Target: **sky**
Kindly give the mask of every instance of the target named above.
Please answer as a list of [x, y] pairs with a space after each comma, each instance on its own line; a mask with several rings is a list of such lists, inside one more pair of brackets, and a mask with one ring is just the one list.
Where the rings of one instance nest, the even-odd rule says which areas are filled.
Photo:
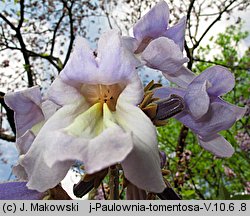
[[[219, 33], [224, 32], [227, 26], [235, 24], [239, 16], [244, 22], [242, 30], [250, 32], [250, 9], [246, 10], [248, 11], [238, 11], [235, 13], [231, 14], [230, 19], [231, 20], [226, 20], [224, 15], [221, 21], [217, 22], [214, 26], [211, 31], [210, 30], [206, 36], [204, 37], [205, 41], [202, 43], [204, 44], [209, 42], [209, 38], [218, 34]], [[239, 45], [240, 50], [245, 51], [250, 45], [250, 33], [247, 38]], [[206, 25], [206, 23], [203, 24]]]
[[11, 142], [7, 142], [2, 140], [0, 140], [0, 150], [1, 150], [3, 154], [3, 158], [7, 159], [9, 163], [5, 164], [1, 161], [0, 162], [0, 183], [1, 181], [5, 181], [7, 180], [11, 177], [12, 180], [15, 177], [11, 175], [11, 171], [12, 165], [16, 163], [18, 157], [18, 153], [16, 147], [15, 148], [15, 143]]

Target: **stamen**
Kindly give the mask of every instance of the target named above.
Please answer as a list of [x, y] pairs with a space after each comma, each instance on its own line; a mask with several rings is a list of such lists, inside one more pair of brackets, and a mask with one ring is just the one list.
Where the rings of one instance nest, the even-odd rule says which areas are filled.
[[102, 85], [101, 84], [97, 85], [83, 85], [81, 88], [81, 92], [87, 101], [90, 105], [94, 105], [95, 103], [99, 103], [103, 104], [106, 103], [111, 111], [115, 111], [116, 109], [116, 104], [119, 96], [125, 86], [125, 84]]

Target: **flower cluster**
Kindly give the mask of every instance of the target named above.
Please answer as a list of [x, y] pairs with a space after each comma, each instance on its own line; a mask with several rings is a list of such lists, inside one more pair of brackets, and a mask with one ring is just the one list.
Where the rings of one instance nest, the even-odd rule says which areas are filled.
[[[92, 177], [107, 174], [106, 169], [119, 164], [128, 183], [127, 198], [145, 199], [148, 191], [159, 195], [167, 187], [162, 175], [161, 167], [165, 164], [166, 157], [158, 149], [156, 129], [152, 121], [161, 111], [173, 113], [171, 101], [160, 106], [161, 100], [155, 103], [156, 98], [165, 99], [175, 95], [184, 99], [185, 109], [174, 117], [191, 129], [197, 135], [200, 145], [207, 150], [220, 157], [230, 157], [234, 151], [231, 145], [217, 132], [230, 128], [234, 122], [243, 116], [245, 109], [229, 104], [219, 97], [234, 88], [234, 79], [231, 73], [225, 68], [219, 66], [211, 67], [197, 76], [183, 65], [189, 59], [183, 56], [183, 50], [186, 22], [185, 16], [174, 26], [168, 27], [169, 15], [168, 5], [162, 0], [136, 23], [133, 29], [134, 37], [125, 37], [115, 30], [111, 30], [101, 35], [96, 50], [91, 50], [86, 40], [80, 37], [76, 38], [74, 49], [66, 65], [43, 97], [38, 86], [20, 92], [8, 93], [5, 97], [5, 102], [15, 113], [15, 118], [17, 137], [16, 143], [20, 154], [18, 165], [14, 167], [15, 175], [26, 181], [29, 189], [43, 192], [57, 186], [65, 176], [75, 161], [81, 161], [87, 174]], [[153, 88], [145, 98], [143, 85], [135, 68], [142, 65], [160, 70], [168, 80], [178, 85], [180, 88], [161, 87]], [[150, 110], [150, 117], [140, 107], [141, 101], [147, 101], [145, 110]]]

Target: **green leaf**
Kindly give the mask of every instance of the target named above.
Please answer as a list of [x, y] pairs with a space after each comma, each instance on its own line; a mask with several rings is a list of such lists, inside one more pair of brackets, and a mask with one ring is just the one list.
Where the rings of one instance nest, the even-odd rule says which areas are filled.
[[183, 190], [183, 195], [188, 196], [190, 196], [196, 193], [195, 192], [194, 190], [185, 190], [184, 192]]

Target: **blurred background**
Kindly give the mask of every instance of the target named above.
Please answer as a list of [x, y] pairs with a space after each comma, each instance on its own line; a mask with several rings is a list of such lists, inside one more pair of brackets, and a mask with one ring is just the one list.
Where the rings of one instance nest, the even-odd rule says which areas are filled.
[[[0, 183], [14, 178], [10, 168], [17, 162], [18, 154], [15, 145], [15, 130], [13, 113], [4, 102], [3, 97], [6, 92], [24, 89], [36, 85], [41, 87], [42, 92], [46, 91], [57, 75], [64, 67], [72, 50], [75, 37], [79, 35], [85, 37], [89, 42], [92, 48], [96, 48], [96, 43], [101, 33], [109, 29], [119, 29], [123, 35], [132, 35], [132, 27], [144, 14], [159, 1], [149, 0], [94, 0], [90, 1], [80, 0], [72, 0], [68, 1], [60, 0], [1, 0], [0, 5]], [[250, 26], [250, 2], [246, 0], [166, 0], [170, 9], [170, 26], [178, 22], [183, 16], [187, 16], [187, 23], [185, 47], [185, 54], [190, 60], [186, 66], [198, 74], [208, 67], [214, 65], [221, 65], [226, 67], [234, 74], [236, 81], [235, 89], [223, 97], [227, 101], [240, 106], [250, 106], [250, 75], [250, 38], [249, 34]], [[166, 177], [173, 187], [185, 199], [250, 199], [250, 139], [249, 108], [245, 116], [230, 129], [221, 133], [235, 148], [235, 154], [229, 159], [220, 159], [200, 148], [193, 133], [174, 119], [169, 120], [167, 125], [158, 129], [159, 148], [167, 153], [167, 162], [165, 166], [171, 173]], [[162, 77], [160, 72], [139, 67], [139, 72], [145, 85], [152, 80], [167, 85], [173, 85]]]

